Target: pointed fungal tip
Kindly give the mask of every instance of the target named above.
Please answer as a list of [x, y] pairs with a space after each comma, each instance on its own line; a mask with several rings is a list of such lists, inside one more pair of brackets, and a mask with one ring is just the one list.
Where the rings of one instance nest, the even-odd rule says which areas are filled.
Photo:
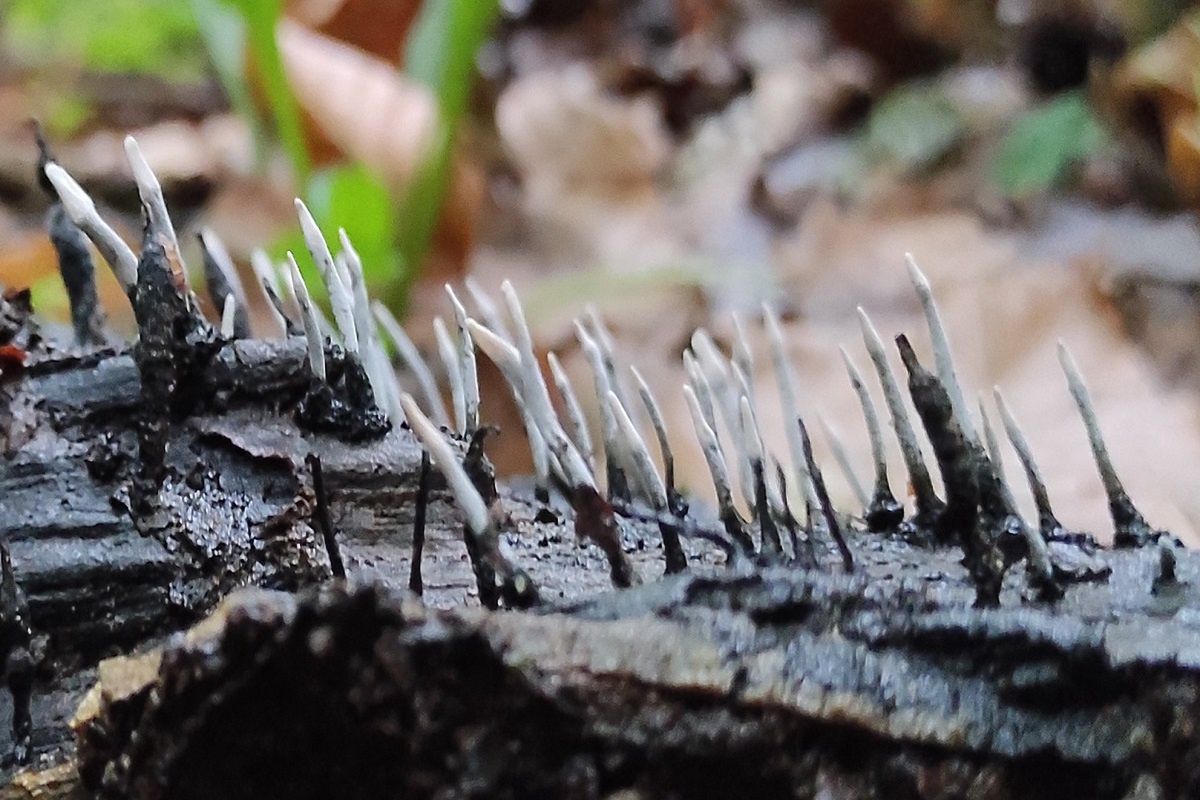
[[1060, 338], [1057, 342], [1057, 356], [1062, 369], [1070, 381], [1082, 383], [1083, 381], [1082, 374], [1076, 361], [1073, 355], [1064, 341]]
[[577, 318], [573, 320], [573, 325], [575, 329], [577, 339], [583, 348], [586, 349], [596, 346], [594, 340], [580, 319]]
[[67, 171], [56, 163], [51, 162], [46, 165], [44, 171], [53, 186], [70, 218], [77, 224], [85, 218], [95, 213], [95, 206], [93, 201], [90, 197]]
[[877, 340], [879, 335], [872, 320], [864, 307], [860, 305], [856, 307], [856, 312], [859, 322], [860, 329], [864, 337], [869, 340]]
[[906, 335], [902, 333], [895, 336], [895, 341], [900, 353], [902, 361], [907, 369], [911, 372], [915, 368], [921, 366], [913, 348]]
[[[466, 318], [465, 323], [468, 334], [476, 345], [498, 366], [505, 375], [511, 379], [517, 378], [513, 371], [519, 369], [520, 363], [520, 356], [518, 350], [501, 337], [472, 318]], [[520, 383], [518, 379], [513, 387], [520, 389]]]
[[744, 393], [739, 400], [739, 415], [744, 437], [749, 449], [747, 456], [753, 461], [762, 462], [764, 458], [762, 443], [759, 433], [756, 418], [749, 399]]
[[919, 293], [924, 294], [930, 292], [930, 285], [927, 277], [921, 269], [912, 253], [906, 253], [905, 258], [907, 270], [911, 281]]
[[136, 182], [139, 184], [139, 188], [149, 188], [153, 191], [160, 191], [158, 179], [150, 167], [136, 139], [131, 135], [127, 135], [124, 140], [124, 149]]
[[1066, 362], [1074, 360], [1063, 338], [1058, 338], [1056, 341], [1056, 350], [1060, 361], [1066, 366]]

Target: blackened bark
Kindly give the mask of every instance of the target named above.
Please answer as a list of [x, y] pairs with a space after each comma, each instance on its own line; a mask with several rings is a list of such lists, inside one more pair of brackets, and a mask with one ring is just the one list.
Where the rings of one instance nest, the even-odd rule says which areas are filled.
[[[500, 484], [495, 507], [508, 557], [536, 586], [541, 605], [529, 611], [484, 612], [463, 543], [462, 520], [432, 472], [422, 575], [424, 607], [397, 595], [408, 585], [422, 452], [405, 428], [343, 438], [307, 426], [298, 409], [313, 391], [302, 340], [221, 342], [179, 371], [163, 426], [161, 479], [146, 509], [132, 501], [143, 458], [136, 432], [148, 408], [137, 360], [128, 352], [57, 349], [31, 333], [23, 310], [0, 305], [0, 337], [29, 349], [29, 362], [0, 382], [0, 538], [8, 543], [41, 658], [33, 698], [33, 752], [41, 760], [74, 759], [66, 718], [95, 679], [100, 658], [160, 644], [162, 656], [142, 682], [115, 698], [100, 691], [77, 727], [79, 767], [91, 790], [121, 797], [552, 797], [781, 795], [843, 797], [1190, 797], [1199, 792], [1197, 732], [1190, 720], [1200, 707], [1200, 555], [1179, 549], [1166, 576], [1159, 547], [1076, 552], [1089, 560], [1054, 603], [1033, 592], [1021, 560], [996, 577], [994, 607], [975, 608], [979, 576], [962, 566], [965, 537], [942, 541], [844, 528], [855, 572], [844, 572], [839, 551], [781, 553], [768, 568], [739, 556], [730, 570], [711, 540], [721, 524], [690, 516], [680, 528], [691, 572], [666, 578], [657, 520], [616, 513], [594, 490], [548, 523], [540, 502]], [[318, 456], [348, 582], [316, 590], [331, 578], [306, 457]], [[244, 585], [281, 590], [240, 599], [186, 640], [172, 637]], [[330, 349], [331, 381], [349, 368], [338, 350]]]

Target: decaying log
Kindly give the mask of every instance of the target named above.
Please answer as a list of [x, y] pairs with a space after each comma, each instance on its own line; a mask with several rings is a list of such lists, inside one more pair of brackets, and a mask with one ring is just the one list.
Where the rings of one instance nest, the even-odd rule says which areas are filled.
[[[909, 268], [930, 328], [936, 374], [925, 369], [903, 335], [898, 338], [910, 394], [937, 460], [945, 501], [936, 494], [880, 339], [863, 313], [864, 333], [916, 496], [913, 512], [834, 509], [796, 404], [778, 325], [767, 315], [794, 473], [789, 474], [764, 444], [748, 379], [753, 355], [741, 339], [728, 360], [703, 330], [693, 338], [685, 393], [720, 505], [710, 515], [661, 478], [633, 420], [608, 333], [598, 319], [577, 327], [601, 400], [605, 482], [581, 424], [559, 422], [514, 289], [502, 287], [513, 338], [478, 324], [452, 294], [458, 339], [442, 328], [442, 356], [454, 389], [454, 428], [437, 428], [440, 402], [403, 395], [376, 339], [360, 263], [346, 238], [336, 259], [299, 201], [306, 243], [326, 285], [342, 346], [316, 310], [293, 258], [285, 277], [302, 316], [277, 342], [249, 338], [235, 270], [221, 268], [210, 291], [226, 300], [220, 330], [199, 315], [157, 181], [127, 141], [148, 221], [139, 256], [109, 229], [82, 190], [44, 153], [40, 169], [62, 203], [50, 217], [76, 308], [72, 335], [38, 327], [25, 292], [0, 296], [0, 667], [9, 690], [0, 701], [0, 755], [27, 768], [0, 790], [0, 798], [544, 797], [595, 798], [770, 796], [813, 798], [1182, 798], [1200, 795], [1200, 556], [1142, 518], [1116, 476], [1080, 373], [1063, 346], [1059, 355], [1108, 492], [1118, 546], [1105, 550], [1088, 534], [1062, 530], [1039, 494], [1040, 531], [1024, 522], [964, 403], [932, 292], [914, 262]], [[484, 451], [473, 343], [499, 366], [520, 409], [536, 466], [531, 489], [498, 483]], [[140, 327], [135, 343], [117, 345], [100, 336], [78, 232], [96, 243], [128, 294]], [[881, 488], [889, 481], [869, 398], [862, 396]], [[1028, 447], [1005, 416], [1032, 483], [1040, 481]], [[666, 421], [643, 391], [667, 465]], [[806, 507], [802, 526], [791, 510], [788, 481]]]
[[[970, 583], [948, 552], [921, 566], [902, 566], [908, 547], [892, 543], [855, 576], [770, 569], [752, 575], [682, 576], [533, 614], [461, 609], [439, 612], [379, 590], [330, 587], [300, 595], [251, 593], [231, 599], [199, 633], [165, 647], [154, 678], [110, 704], [100, 704], [81, 729], [79, 759], [84, 784], [98, 796], [119, 798], [494, 797], [731, 797], [923, 798], [1192, 797], [1200, 790], [1200, 737], [1193, 722], [1200, 709], [1200, 642], [1178, 603], [1142, 592], [1155, 568], [1147, 553], [1125, 552], [1112, 561], [1115, 581], [1128, 592], [1100, 592], [1111, 605], [1098, 618], [1094, 586], [1053, 609], [1020, 607], [1013, 596], [998, 609], [972, 610]], [[946, 577], [932, 581], [924, 570], [940, 566]]]
[[[106, 656], [190, 625], [233, 588], [247, 585], [293, 590], [331, 577], [306, 455], [319, 454], [333, 516], [351, 580], [403, 588], [408, 580], [413, 512], [420, 476], [421, 450], [407, 430], [398, 430], [375, 442], [347, 444], [334, 437], [303, 432], [293, 419], [293, 408], [306, 387], [301, 340], [281, 341], [236, 340], [216, 354], [192, 392], [198, 403], [187, 418], [170, 425], [168, 470], [157, 509], [150, 515], [138, 515], [129, 500], [138, 464], [135, 429], [140, 399], [139, 374], [129, 354], [109, 351], [86, 357], [47, 358], [28, 365], [19, 382], [0, 387], [1, 400], [10, 411], [4, 459], [0, 463], [0, 541], [7, 542], [45, 656], [34, 716], [34, 751], [53, 754], [67, 742], [62, 719], [86, 684], [65, 679]], [[531, 498], [506, 492], [504, 507], [515, 523], [509, 544], [552, 597], [575, 597], [607, 587], [607, 568], [596, 550], [582, 549], [568, 526], [537, 523]], [[426, 531], [428, 543], [423, 562], [426, 602], [439, 607], [467, 603], [476, 591], [462, 545], [461, 519], [435, 474]], [[631, 525], [624, 533], [631, 550], [640, 542], [647, 560], [655, 558], [647, 526]], [[0, 728], [0, 752], [11, 746], [7, 726]], [[44, 712], [47, 700], [58, 710], [48, 719]]]

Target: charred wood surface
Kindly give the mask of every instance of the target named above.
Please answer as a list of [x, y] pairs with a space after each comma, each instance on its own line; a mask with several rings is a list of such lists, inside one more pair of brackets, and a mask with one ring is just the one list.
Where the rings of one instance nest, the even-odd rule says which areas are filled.
[[[531, 611], [485, 611], [464, 544], [463, 520], [436, 471], [424, 523], [423, 604], [400, 592], [407, 586], [422, 450], [406, 428], [354, 443], [306, 428], [297, 413], [313, 387], [302, 341], [218, 340], [207, 356], [182, 371], [168, 403], [160, 485], [140, 503], [139, 427], [148, 412], [138, 365], [131, 351], [58, 349], [37, 332], [23, 309], [5, 300], [0, 335], [27, 354], [0, 382], [0, 531], [34, 631], [33, 766], [0, 797], [717, 797], [730, 795], [822, 797], [1193, 797], [1200, 794], [1195, 718], [1200, 693], [1200, 555], [1165, 544], [1104, 551], [1083, 538], [1050, 541], [1065, 592], [1052, 602], [1035, 590], [1020, 552], [1009, 552], [985, 608], [961, 543], [998, 534], [975, 527], [938, 534], [907, 525], [886, 533], [842, 526], [853, 573], [833, 540], [805, 533], [815, 560], [738, 558], [727, 568], [721, 550], [681, 522], [690, 572], [665, 578], [658, 517], [623, 507], [619, 541], [642, 585], [610, 590], [611, 555], [576, 536], [577, 521], [565, 502], [549, 514], [532, 493], [501, 484], [497, 507], [508, 557], [536, 583], [542, 604]], [[348, 582], [333, 584], [308, 456], [315, 455]], [[185, 637], [181, 633], [242, 586], [277, 591], [240, 596]], [[148, 651], [117, 692], [110, 685], [125, 663], [101, 658]], [[333, 383], [349, 363], [331, 347], [327, 374]], [[0, 727], [7, 738], [12, 704], [4, 694]]]
[[[370, 587], [350, 592], [335, 585], [300, 595], [251, 593], [237, 598], [197, 634], [164, 649], [156, 674], [112, 704], [101, 703], [80, 739], [79, 766], [87, 789], [111, 798], [419, 797], [566, 798], [645, 797], [1009, 798], [1196, 796], [1196, 718], [1200, 696], [1194, 635], [1134, 600], [1120, 619], [1093, 620], [1095, 596], [1078, 596], [1063, 609], [969, 609], [972, 592], [906, 575], [883, 580], [877, 566], [872, 575], [822, 574], [773, 569], [748, 576], [672, 576], [654, 584], [530, 614], [463, 609], [439, 612]], [[1121, 585], [1139, 585], [1147, 566], [1130, 553], [1113, 564]]]

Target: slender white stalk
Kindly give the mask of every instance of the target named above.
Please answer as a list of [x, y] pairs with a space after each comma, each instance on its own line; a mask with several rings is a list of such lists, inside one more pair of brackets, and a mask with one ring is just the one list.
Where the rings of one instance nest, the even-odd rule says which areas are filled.
[[511, 283], [506, 280], [501, 284], [501, 290], [514, 330], [514, 343], [520, 355], [523, 377], [525, 398], [538, 418], [547, 421], [557, 419], [553, 409], [548, 390], [535, 353], [532, 337], [519, 299]]
[[1003, 499], [1014, 515], [1020, 516], [1017, 507], [1016, 501], [1004, 470], [1003, 457], [998, 441], [986, 410], [982, 394], [978, 399], [978, 405], [979, 419], [987, 454], [999, 481]]
[[[731, 360], [749, 380], [754, 374], [754, 360], [743, 322], [740, 316], [736, 313], [731, 316], [735, 332], [735, 338]], [[749, 392], [748, 396], [754, 403], [755, 399], [753, 392], [753, 385], [748, 379], [747, 384]]]
[[547, 356], [554, 382], [565, 407], [567, 421], [571, 428], [570, 432], [577, 449], [595, 474], [595, 455], [590, 434], [585, 416], [568, 374], [565, 371], [555, 353], [551, 352]]
[[779, 322], [773, 310], [764, 304], [763, 310], [765, 326], [770, 344], [773, 366], [780, 399], [780, 405], [785, 421], [785, 436], [794, 470], [799, 482], [799, 488], [808, 508], [815, 512], [821, 507], [803, 450], [803, 443], [798, 422], [800, 416], [796, 388], [796, 378], [787, 354]]
[[361, 346], [364, 341], [374, 341], [375, 334], [368, 289], [365, 278], [364, 270], [360, 255], [354, 247], [344, 228], [339, 228], [339, 240], [341, 247], [342, 262], [345, 266], [353, 299], [353, 313], [356, 331]]
[[872, 453], [876, 489], [889, 487], [885, 449], [877, 411], [861, 372], [844, 347], [839, 350], [852, 386], [858, 399], [865, 421]]
[[1009, 440], [1017, 454], [1023, 468], [1037, 507], [1040, 520], [1045, 528], [1053, 528], [1058, 526], [1051, 507], [1047, 488], [1044, 479], [1035, 459], [1029, 443], [998, 386], [993, 388], [993, 396]]
[[1067, 379], [1070, 392], [1076, 404], [1085, 426], [1090, 445], [1107, 495], [1111, 505], [1119, 498], [1127, 498], [1122, 484], [1117, 474], [1103, 438], [1095, 408], [1088, 389], [1073, 357], [1062, 340], [1058, 341], [1058, 357], [1063, 371]]
[[300, 307], [302, 322], [305, 333], [310, 367], [315, 376], [323, 382], [326, 378], [326, 368], [324, 348], [324, 338], [306, 285], [292, 253], [288, 250], [287, 255], [288, 270], [285, 275], [290, 291]]
[[703, 328], [698, 328], [691, 337], [691, 346], [701, 370], [707, 379], [713, 394], [713, 398], [739, 451], [742, 450], [741, 443], [736, 441], [740, 427], [736, 422], [738, 415], [737, 391], [733, 388], [729, 365], [724, 356], [716, 346], [708, 332]]
[[377, 402], [385, 412], [394, 426], [398, 426], [407, 420], [399, 401], [401, 390], [399, 378], [381, 345], [378, 341], [373, 341], [370, 348], [367, 352], [370, 369], [377, 377], [380, 383], [381, 389], [375, 394]]
[[250, 261], [252, 269], [260, 285], [261, 290], [267, 295], [269, 312], [276, 324], [280, 336], [286, 339], [288, 330], [288, 322], [282, 307], [282, 295], [279, 281], [269, 257], [261, 248], [255, 248], [251, 253]]
[[[346, 252], [343, 250], [337, 253], [334, 257], [334, 263], [338, 277], [343, 287], [350, 293], [352, 304], [354, 300], [353, 285], [353, 281]], [[354, 309], [352, 305], [352, 314]]]
[[361, 257], [353, 246], [344, 228], [339, 228], [339, 239], [341, 250], [336, 261], [343, 284], [349, 287], [353, 302], [352, 308], [355, 330], [360, 352], [360, 358], [371, 385], [376, 402], [387, 414], [394, 425], [399, 425], [405, 418], [403, 410], [399, 403], [398, 380], [376, 334]]
[[496, 365], [514, 393], [520, 396], [523, 386], [523, 377], [520, 354], [516, 348], [500, 336], [475, 320], [468, 318], [465, 323], [474, 343]]
[[527, 432], [527, 437], [530, 448], [536, 486], [543, 488], [548, 487], [551, 471], [550, 450], [540, 430], [528, 408], [522, 401], [518, 401], [518, 408], [522, 418], [522, 422]]
[[459, 359], [460, 351], [450, 334], [443, 319], [439, 316], [434, 318], [433, 325], [444, 372], [451, 389], [454, 423], [455, 432], [465, 434], [467, 425], [464, 389], [462, 379], [462, 369]]
[[649, 417], [657, 439], [661, 458], [663, 462], [665, 471], [667, 465], [673, 463], [673, 455], [671, 449], [665, 420], [660, 407], [649, 385], [640, 372], [634, 365], [629, 368], [634, 377], [642, 403]]
[[984, 399], [981, 393], [977, 402], [980, 425], [987, 454], [997, 472], [999, 478], [1007, 486], [1007, 482], [1004, 474], [1003, 457], [1000, 445], [986, 410]]
[[464, 399], [467, 428], [468, 432], [476, 430], [479, 425], [480, 396], [477, 366], [472, 335], [468, 325], [468, 318], [466, 310], [449, 284], [445, 284], [444, 288], [452, 306], [459, 333], [460, 355], [460, 363], [463, 375]]
[[611, 410], [616, 424], [620, 446], [633, 467], [634, 476], [642, 491], [642, 494], [655, 510], [661, 511], [667, 507], [667, 498], [665, 488], [644, 441], [615, 392], [610, 391], [605, 399]]
[[713, 482], [719, 510], [722, 514], [735, 513], [732, 491], [724, 459], [715, 430], [707, 422], [699, 400], [692, 386], [684, 384], [683, 391], [692, 419], [696, 434]]
[[225, 244], [211, 228], [205, 227], [198, 233], [203, 246], [208, 253], [214, 266], [218, 269], [224, 281], [229, 287], [239, 306], [243, 308], [248, 308], [247, 297], [243, 283]]
[[483, 322], [494, 332], [508, 341], [513, 341], [512, 335], [499, 309], [493, 300], [471, 275], [464, 277], [464, 285]]
[[486, 504], [466, 473], [454, 450], [436, 426], [424, 415], [410, 394], [401, 394], [400, 402], [411, 428], [431, 456], [434, 464], [444, 476], [447, 484], [457, 503], [464, 513], [467, 529], [474, 537], [479, 537], [490, 531], [491, 521]]
[[350, 353], [357, 354], [360, 349], [355, 325], [354, 300], [350, 287], [345, 284], [326, 241], [314, 219], [302, 200], [296, 198], [294, 202], [306, 246], [326, 287], [334, 317], [345, 348]]
[[450, 420], [432, 371], [418, 349], [393, 315], [382, 303], [376, 302], [372, 305], [373, 313], [380, 326], [388, 336], [398, 356], [415, 378], [429, 413], [439, 424], [449, 426]]
[[766, 468], [766, 450], [763, 443], [757, 415], [751, 396], [747, 388], [749, 383], [740, 367], [734, 364], [734, 371], [743, 389], [739, 399], [739, 426], [742, 432], [742, 440], [745, 444], [743, 471], [748, 489], [747, 502], [752, 508], [757, 502], [755, 482], [756, 461], [762, 469], [764, 484], [771, 513], [777, 518], [783, 518], [785, 506], [776, 474]]
[[[162, 243], [167, 255], [168, 263], [178, 268], [182, 284], [186, 289], [189, 285], [187, 271], [183, 261], [178, 241], [165, 201], [160, 183], [144, 157], [134, 137], [130, 135], [124, 138], [124, 147], [138, 190], [139, 196], [149, 218], [151, 226], [160, 233], [163, 238]], [[239, 297], [238, 302], [244, 304], [244, 297]]]
[[715, 432], [717, 428], [716, 418], [711, 386], [690, 349], [686, 349], [683, 353], [683, 360], [685, 372], [696, 395], [705, 423]]
[[[738, 474], [744, 500], [749, 508], [754, 508], [756, 503], [756, 490], [754, 472], [754, 465], [751, 458], [753, 443], [751, 439], [757, 436], [757, 424], [752, 405], [750, 420], [754, 422], [754, 427], [750, 429], [745, 427], [746, 418], [741, 414], [740, 401], [751, 397], [750, 383], [748, 377], [738, 365], [731, 361], [729, 365], [733, 378], [733, 388], [737, 401], [737, 415], [726, 419], [726, 427], [731, 430], [736, 429], [732, 436], [735, 446], [735, 455], [738, 465]], [[773, 477], [767, 478], [764, 471], [764, 479], [769, 483], [773, 482]]]
[[856, 499], [864, 509], [869, 505], [870, 498], [860, 479], [856, 473], [841, 438], [829, 422], [822, 415], [817, 414], [818, 421], [823, 429], [831, 450]]
[[501, 290], [509, 316], [513, 324], [515, 346], [519, 356], [522, 389], [521, 394], [542, 434], [570, 485], [594, 484], [590, 467], [562, 427], [552, 404], [547, 386], [535, 353], [531, 332], [527, 324], [522, 305], [512, 284], [506, 280], [501, 284]]
[[759, 433], [756, 418], [749, 398], [744, 394], [740, 397], [739, 406], [740, 425], [742, 429], [747, 443], [746, 450], [746, 457], [749, 462], [762, 470], [765, 458], [763, 445]]
[[611, 389], [621, 401], [623, 407], [630, 411], [634, 408], [622, 374], [617, 368], [616, 353], [616, 341], [600, 315], [594, 304], [589, 303], [585, 307], [585, 312], [589, 321], [606, 370], [608, 374], [608, 379]]
[[237, 308], [237, 304], [233, 295], [229, 293], [225, 298], [221, 316], [220, 333], [223, 338], [231, 340], [234, 336], [235, 320]]
[[905, 258], [909, 275], [923, 310], [930, 334], [938, 376], [945, 387], [950, 398], [955, 415], [959, 418], [961, 428], [968, 439], [978, 443], [979, 439], [955, 369], [949, 341], [938, 307], [928, 280], [917, 264], [911, 253], [906, 253]]
[[932, 486], [925, 460], [898, 381], [887, 358], [881, 338], [864, 309], [860, 305], [857, 309], [863, 340], [879, 380], [890, 416], [893, 430], [899, 444], [905, 465], [909, 483], [917, 494], [918, 504], [927, 506], [935, 501], [932, 492]]
[[[979, 402], [980, 420], [991, 461], [1000, 481], [1004, 499], [1015, 517], [1022, 536], [1026, 542], [1030, 569], [1047, 585], [1053, 585], [1055, 580], [1053, 565], [1043, 533], [1035, 530], [1017, 510], [1015, 499], [1003, 471], [1003, 463], [998, 441], [992, 427], [981, 396]], [[1043, 485], [1040, 495], [1033, 477], [1029, 477], [1042, 526], [1058, 526], [1047, 503], [1046, 508], [1041, 507], [1046, 496]], [[1011, 437], [1013, 429], [1023, 439], [997, 388], [993, 388], [993, 394], [1006, 429]], [[1025, 457], [1017, 447], [1020, 461], [1025, 462]]]
[[592, 371], [596, 395], [601, 415], [601, 429], [606, 461], [623, 469], [627, 467], [618, 446], [616, 423], [614, 416], [605, 399], [612, 390], [609, 380], [609, 374], [604, 362], [599, 346], [580, 321], [576, 319], [575, 326], [577, 339]]
[[560, 441], [566, 437], [543, 420], [539, 420], [524, 396], [524, 378], [519, 351], [500, 336], [473, 319], [467, 318], [467, 328], [473, 341], [498, 368], [508, 384], [521, 416], [527, 435], [539, 480], [545, 481], [550, 468], [556, 463], [564, 478], [572, 485], [583, 483], [591, 485], [592, 481], [589, 469], [578, 460], [578, 455]]
[[274, 266], [269, 256], [262, 248], [256, 247], [251, 251], [250, 260], [252, 270], [259, 281], [270, 288], [282, 299], [282, 287]]
[[55, 162], [46, 164], [45, 173], [56, 191], [69, 218], [93, 243], [109, 265], [120, 284], [127, 294], [133, 290], [137, 281], [138, 258], [127, 244], [99, 215], [91, 198], [67, 172]]

